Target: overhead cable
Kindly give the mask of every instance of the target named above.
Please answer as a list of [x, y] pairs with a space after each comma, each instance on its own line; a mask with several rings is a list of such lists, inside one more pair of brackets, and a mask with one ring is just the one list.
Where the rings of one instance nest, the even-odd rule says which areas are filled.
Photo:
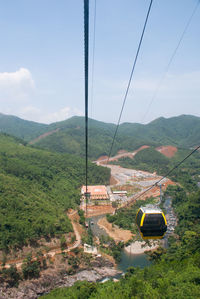
[[93, 36], [93, 42], [92, 59], [91, 76], [91, 101], [90, 112], [90, 116], [92, 119], [93, 105], [93, 99], [94, 83], [94, 63], [95, 59], [94, 61], [95, 55], [96, 33], [96, 0], [94, 0], [94, 19]]
[[174, 50], [172, 54], [164, 72], [160, 79], [158, 84], [156, 88], [149, 104], [145, 113], [144, 114], [142, 119], [141, 122], [142, 123], [146, 117], [160, 89], [172, 63], [177, 52], [186, 33], [193, 18], [197, 10], [200, 3], [200, 1], [198, 0], [197, 3], [194, 8], [191, 15], [190, 16], [186, 24], [178, 42], [177, 45]]
[[84, 0], [84, 61], [85, 81], [85, 166], [86, 172], [85, 176], [86, 192], [86, 215], [87, 213], [87, 205], [88, 185], [88, 75], [89, 55], [89, 0]]
[[153, 1], [154, 0], [151, 0], [149, 6], [145, 20], [145, 21], [142, 32], [139, 43], [138, 47], [134, 61], [131, 73], [129, 79], [125, 94], [123, 101], [122, 107], [120, 113], [116, 128], [113, 138], [110, 150], [108, 157], [108, 159], [106, 165], [108, 164], [112, 151], [114, 143], [117, 133], [121, 119], [121, 118], [126, 101], [132, 79], [135, 68], [137, 61], [144, 35], [147, 23], [151, 9]]

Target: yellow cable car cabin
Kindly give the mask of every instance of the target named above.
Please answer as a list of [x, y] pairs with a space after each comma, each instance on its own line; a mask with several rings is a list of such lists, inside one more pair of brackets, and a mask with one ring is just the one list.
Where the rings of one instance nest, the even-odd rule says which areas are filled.
[[161, 209], [152, 207], [140, 207], [140, 208], [137, 213], [136, 218], [136, 222], [139, 229], [141, 235], [144, 240], [147, 239], [162, 239], [167, 229], [167, 222], [164, 214]]

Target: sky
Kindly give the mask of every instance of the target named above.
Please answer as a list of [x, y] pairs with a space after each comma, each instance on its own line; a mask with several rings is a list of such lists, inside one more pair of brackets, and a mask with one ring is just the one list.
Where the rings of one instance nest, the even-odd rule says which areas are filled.
[[[0, 33], [1, 39], [0, 62], [0, 113], [14, 115], [24, 119], [44, 123], [50, 123], [64, 120], [75, 115], [84, 116], [84, 69], [83, 0], [7, 0], [0, 2]], [[200, 117], [200, 4], [196, 11], [168, 70], [167, 66], [177, 46], [186, 25], [193, 11], [199, 0], [154, 0], [126, 103], [122, 117], [121, 122], [147, 123], [159, 117], [170, 117], [185, 114], [192, 114]], [[150, 0], [96, 0], [96, 27], [94, 44], [94, 14], [95, 0], [90, 0], [90, 45], [89, 116], [98, 120], [111, 123], [117, 123], [122, 104]], [[95, 47], [94, 60], [93, 65], [93, 51]]]

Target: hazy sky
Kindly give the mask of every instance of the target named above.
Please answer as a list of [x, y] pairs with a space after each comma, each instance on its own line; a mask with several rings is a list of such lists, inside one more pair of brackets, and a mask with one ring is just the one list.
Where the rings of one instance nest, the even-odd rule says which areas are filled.
[[[84, 115], [83, 20], [83, 0], [5, 0], [0, 2], [0, 33], [1, 39], [0, 62], [0, 112], [15, 115], [25, 119], [45, 123], [49, 123], [66, 119], [74, 115]], [[154, 0], [147, 28], [124, 111], [122, 121], [146, 123], [160, 116], [169, 117], [182, 114], [191, 114], [200, 116], [200, 4], [187, 31], [165, 78], [150, 108], [148, 108], [159, 82], [164, 74], [169, 60], [177, 45], [186, 24], [195, 6], [199, 0]], [[149, 0], [96, 0], [96, 33], [93, 96], [93, 104], [91, 110], [91, 100], [89, 115], [96, 119], [107, 122], [117, 122], [127, 84], [129, 78], [147, 10], [149, 5]], [[94, 0], [90, 0], [90, 68], [92, 60], [94, 11]]]

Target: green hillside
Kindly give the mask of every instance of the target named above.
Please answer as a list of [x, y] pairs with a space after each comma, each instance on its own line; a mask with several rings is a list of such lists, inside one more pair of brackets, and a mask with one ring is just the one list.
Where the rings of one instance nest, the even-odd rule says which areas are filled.
[[[59, 128], [59, 131], [35, 143], [35, 146], [58, 152], [65, 153], [65, 152], [72, 153], [84, 157], [85, 153], [85, 121], [83, 117], [74, 117], [70, 119], [60, 123], [50, 124], [51, 130]], [[89, 120], [89, 158], [96, 158], [109, 152], [110, 147], [114, 133], [115, 125], [111, 124], [107, 124], [93, 120]], [[119, 149], [118, 140], [115, 148]]]
[[[25, 145], [17, 139], [0, 133], [0, 249], [9, 249], [9, 247], [21, 247], [29, 241], [34, 240], [42, 236], [53, 236], [71, 231], [72, 227], [70, 222], [66, 215], [65, 211], [70, 207], [74, 207], [79, 203], [80, 193], [80, 187], [85, 181], [85, 161], [77, 157], [66, 154], [63, 155], [36, 149]], [[105, 184], [109, 182], [110, 171], [103, 167], [98, 167], [93, 164], [89, 164], [89, 183], [94, 184]]]
[[[130, 151], [132, 151], [143, 145], [157, 146], [162, 145], [174, 145], [188, 148], [197, 145], [200, 139], [200, 118], [192, 116], [186, 116], [181, 116], [168, 119], [162, 118], [156, 120], [146, 125], [124, 123], [120, 125], [113, 149], [112, 155], [116, 154], [119, 150], [124, 149]], [[60, 152], [68, 152], [77, 154], [83, 156], [84, 154], [84, 118], [75, 117], [64, 122], [51, 125], [52, 129], [60, 126], [59, 132], [57, 132], [39, 141], [34, 145], [47, 149]], [[95, 159], [102, 155], [108, 154], [111, 146], [112, 140], [116, 126], [112, 124], [107, 124], [93, 120], [90, 120], [89, 125], [89, 154], [90, 158]]]
[[119, 134], [124, 134], [131, 137], [148, 139], [164, 145], [172, 145], [188, 147], [193, 146], [199, 144], [200, 136], [200, 118], [195, 116], [187, 115], [181, 115], [181, 116], [169, 118], [167, 119], [163, 117], [157, 119], [153, 121], [146, 125], [135, 124], [125, 123], [120, 125]]
[[14, 116], [9, 115], [5, 115], [1, 113], [0, 114], [0, 132], [6, 133], [20, 138], [28, 142], [29, 141], [44, 133], [49, 130], [48, 129], [48, 125], [42, 124], [36, 122], [24, 120]]
[[[174, 145], [180, 147], [189, 148], [199, 144], [200, 136], [200, 118], [198, 117], [186, 115], [169, 118], [159, 118], [145, 125], [134, 123], [125, 123], [120, 125], [113, 149], [112, 154], [113, 156], [120, 150], [124, 149], [125, 150], [132, 151], [143, 145], [149, 145], [154, 147], [162, 145]], [[55, 152], [75, 154], [84, 157], [84, 146], [85, 142], [84, 133], [85, 122], [84, 117], [73, 117], [64, 121], [55, 123], [49, 125], [39, 124], [32, 122], [21, 120], [18, 118], [10, 116], [1, 115], [0, 120], [0, 130], [18, 137], [22, 138], [26, 141], [34, 140], [34, 139], [42, 134], [56, 130], [56, 132], [41, 139], [35, 140], [34, 145], [37, 147], [44, 148]], [[89, 119], [89, 156], [91, 159], [95, 159], [102, 155], [105, 155], [109, 153], [116, 126], [116, 125]]]

